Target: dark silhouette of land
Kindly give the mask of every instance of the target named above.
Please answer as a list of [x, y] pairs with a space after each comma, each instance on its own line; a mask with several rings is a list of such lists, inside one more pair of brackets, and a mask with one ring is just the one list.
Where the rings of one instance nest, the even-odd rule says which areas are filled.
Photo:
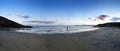
[[120, 22], [111, 22], [109, 23], [99, 24], [93, 27], [120, 27]]
[[2, 16], [0, 16], [0, 28], [31, 28], [31, 26], [25, 26], [13, 21], [6, 18]]

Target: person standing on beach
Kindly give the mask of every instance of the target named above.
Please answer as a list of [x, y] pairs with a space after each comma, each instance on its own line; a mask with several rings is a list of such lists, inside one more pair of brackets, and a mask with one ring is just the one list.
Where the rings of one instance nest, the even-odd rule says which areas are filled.
[[67, 31], [69, 31], [69, 27], [66, 27]]

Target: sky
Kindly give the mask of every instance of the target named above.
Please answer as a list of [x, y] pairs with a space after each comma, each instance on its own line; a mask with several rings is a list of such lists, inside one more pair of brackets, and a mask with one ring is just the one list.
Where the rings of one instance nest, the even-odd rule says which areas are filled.
[[21, 24], [38, 25], [87, 25], [103, 23], [111, 21], [109, 20], [105, 20], [103, 21], [104, 20], [93, 21], [87, 18], [90, 18], [95, 19], [101, 15], [108, 15], [111, 17], [109, 18], [114, 17], [120, 17], [120, 5], [119, 7], [120, 3], [120, 0], [0, 0], [0, 15], [5, 17], [9, 19], [17, 22]]

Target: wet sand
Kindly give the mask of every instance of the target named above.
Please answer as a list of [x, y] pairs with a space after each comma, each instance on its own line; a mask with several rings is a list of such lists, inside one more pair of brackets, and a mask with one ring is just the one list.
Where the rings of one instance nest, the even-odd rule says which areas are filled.
[[55, 34], [43, 35], [24, 33], [13, 32], [7, 31], [0, 31], [0, 51], [119, 51], [120, 49], [120, 29], [118, 28], [102, 28], [97, 30], [91, 31], [78, 33], [70, 34]]

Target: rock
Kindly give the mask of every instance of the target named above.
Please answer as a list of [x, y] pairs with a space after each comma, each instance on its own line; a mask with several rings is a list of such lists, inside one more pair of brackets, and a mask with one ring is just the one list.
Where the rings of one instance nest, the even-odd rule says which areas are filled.
[[31, 26], [25, 26], [15, 22], [4, 17], [0, 16], [0, 28], [31, 28]]

